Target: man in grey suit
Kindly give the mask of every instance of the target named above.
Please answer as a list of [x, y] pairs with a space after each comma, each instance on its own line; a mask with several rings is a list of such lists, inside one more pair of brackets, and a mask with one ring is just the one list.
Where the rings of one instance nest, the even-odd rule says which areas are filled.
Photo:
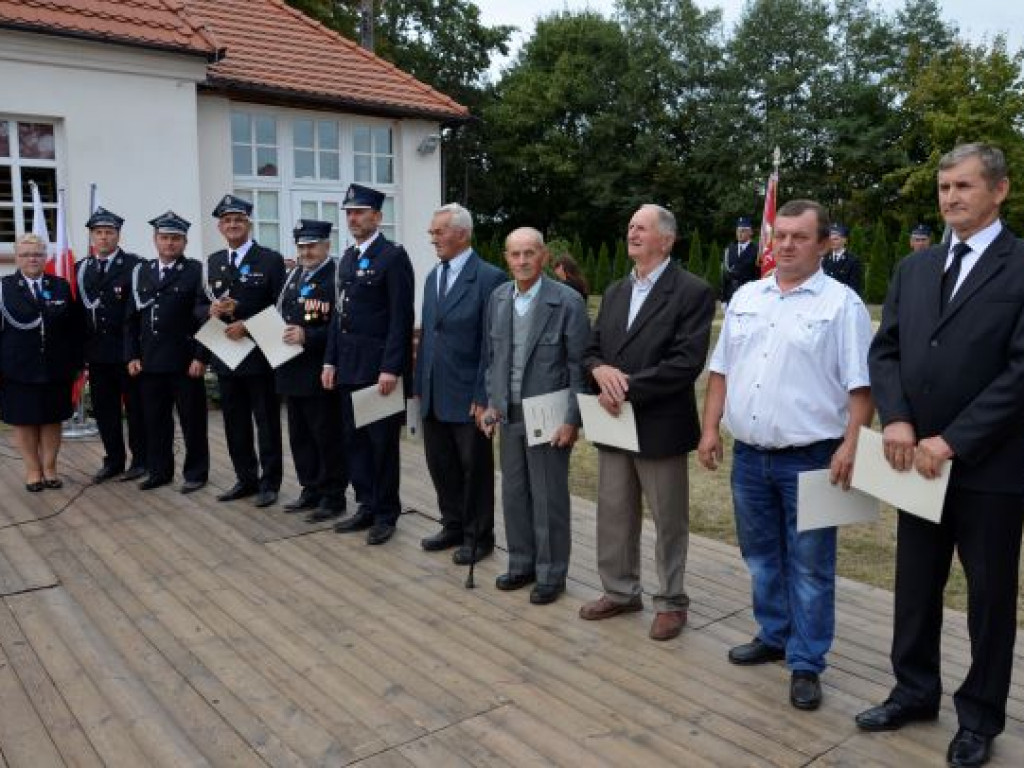
[[693, 385], [706, 364], [715, 294], [708, 284], [672, 263], [669, 256], [677, 235], [675, 217], [663, 207], [646, 204], [630, 219], [627, 238], [628, 254], [635, 264], [632, 274], [607, 288], [583, 361], [600, 392], [599, 402], [610, 414], [617, 415], [626, 401], [633, 406], [640, 451], [633, 453], [599, 445], [599, 475], [597, 525], [597, 559], [604, 595], [579, 609], [584, 620], [600, 620], [642, 609], [640, 572], [641, 494], [648, 500], [656, 531], [655, 555], [660, 587], [653, 600], [657, 614], [650, 630], [650, 638], [663, 641], [677, 636], [685, 624], [689, 600], [683, 586], [688, 538], [688, 480], [686, 454], [698, 446], [700, 432]]
[[481, 358], [485, 309], [490, 295], [507, 278], [500, 269], [483, 261], [471, 248], [473, 221], [470, 212], [454, 202], [436, 210], [428, 230], [440, 263], [427, 275], [424, 290], [420, 341], [417, 355], [413, 393], [420, 399], [425, 456], [437, 496], [443, 529], [423, 539], [421, 545], [426, 551], [440, 551], [454, 546], [453, 562], [464, 566], [493, 552], [494, 479], [493, 454], [490, 442], [476, 427], [476, 418], [485, 408], [484, 369]]
[[[576, 396], [583, 382], [582, 354], [589, 335], [589, 323], [583, 298], [573, 289], [542, 275], [548, 256], [541, 233], [531, 228], [519, 228], [506, 237], [505, 259], [515, 282], [495, 289], [487, 307], [484, 355], [488, 408], [481, 419], [481, 428], [488, 437], [500, 421], [500, 451], [502, 474], [502, 501], [509, 555], [509, 571], [497, 577], [496, 587], [507, 592], [537, 582], [530, 595], [531, 604], [551, 604], [564, 591], [570, 551], [569, 457], [581, 422]], [[547, 441], [530, 447], [523, 417], [522, 399], [565, 390], [569, 391], [564, 419]]]

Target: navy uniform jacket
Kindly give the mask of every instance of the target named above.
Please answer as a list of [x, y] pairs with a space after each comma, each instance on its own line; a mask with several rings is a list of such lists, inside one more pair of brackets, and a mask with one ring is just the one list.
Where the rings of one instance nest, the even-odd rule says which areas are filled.
[[741, 255], [739, 251], [739, 243], [735, 242], [729, 245], [724, 254], [722, 269], [722, 301], [728, 303], [737, 290], [748, 282], [760, 279], [760, 270], [757, 264], [759, 247], [757, 243], [750, 241]]
[[305, 335], [302, 354], [283, 364], [275, 372], [277, 392], [283, 396], [308, 397], [324, 393], [321, 382], [321, 376], [328, 335], [336, 298], [335, 287], [336, 259], [330, 257], [307, 279], [303, 280], [301, 267], [294, 270], [286, 284], [280, 305], [281, 314], [286, 324], [303, 327]]
[[[503, 271], [484, 261], [474, 252], [470, 256], [446, 295], [443, 307], [438, 307], [438, 278], [442, 272], [438, 265], [427, 275], [423, 300], [421, 333], [416, 362], [414, 394], [421, 396], [421, 414], [432, 412], [439, 421], [466, 424], [471, 421], [470, 406], [474, 403], [485, 405], [487, 401], [484, 376], [486, 365], [482, 358], [484, 328], [488, 301], [496, 288], [508, 279]], [[431, 401], [435, 391], [443, 394], [439, 401]]]
[[[229, 250], [221, 250], [209, 255], [207, 263], [207, 273], [208, 287], [215, 297], [220, 297], [229, 292], [231, 298], [238, 302], [232, 319], [236, 321], [250, 318], [276, 302], [284, 285], [286, 274], [283, 257], [276, 251], [261, 246], [254, 242], [237, 269], [230, 263]], [[214, 356], [211, 362], [213, 370], [219, 375], [242, 375], [269, 374], [272, 370], [262, 352], [257, 347], [233, 371]], [[201, 289], [198, 295], [196, 311], [200, 325], [208, 320], [210, 301], [206, 291]]]
[[862, 295], [863, 283], [863, 266], [860, 259], [846, 249], [840, 257], [836, 258], [833, 252], [827, 253], [822, 262], [822, 266], [825, 274], [852, 288], [858, 295]]
[[[357, 249], [350, 248], [340, 260], [338, 277], [341, 299], [334, 321], [330, 325], [324, 363], [335, 366], [337, 387], [347, 389], [361, 388], [376, 383], [381, 372], [408, 378], [411, 358], [411, 344], [414, 310], [414, 269], [404, 248], [379, 235], [361, 258]], [[405, 381], [405, 391], [409, 392], [409, 382]]]
[[82, 367], [82, 342], [83, 322], [81, 305], [72, 300], [70, 287], [67, 281], [54, 275], [45, 274], [42, 278], [43, 303], [41, 307], [36, 301], [26, 280], [17, 272], [2, 278], [3, 303], [6, 314], [22, 325], [31, 323], [42, 315], [44, 321], [39, 328], [21, 330], [10, 323], [5, 315], [0, 315], [0, 375], [13, 381], [28, 383], [71, 381]]
[[209, 353], [193, 338], [200, 325], [197, 321], [196, 299], [202, 283], [202, 265], [196, 260], [179, 256], [162, 285], [159, 280], [159, 259], [154, 259], [137, 266], [138, 305], [133, 298], [126, 325], [125, 346], [125, 360], [141, 359], [143, 373], [185, 373], [193, 359], [208, 361]]
[[86, 327], [85, 344], [85, 359], [88, 363], [111, 364], [124, 364], [124, 329], [127, 313], [132, 301], [132, 274], [136, 265], [142, 261], [140, 256], [119, 250], [108, 257], [107, 271], [101, 278], [98, 259], [93, 255], [76, 263], [76, 276], [80, 300], [83, 304], [97, 302], [92, 310], [85, 308]]

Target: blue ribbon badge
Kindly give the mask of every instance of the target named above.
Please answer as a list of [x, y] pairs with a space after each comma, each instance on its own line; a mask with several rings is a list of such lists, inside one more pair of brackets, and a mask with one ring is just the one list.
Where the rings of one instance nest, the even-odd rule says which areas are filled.
[[358, 263], [359, 268], [365, 270], [370, 264], [370, 260], [366, 257], [362, 257]]
[[302, 297], [306, 297], [310, 295], [316, 286], [312, 284], [304, 284], [300, 290], [300, 294]]
[[243, 264], [239, 270], [241, 275], [246, 276], [250, 275], [251, 268], [249, 264]]

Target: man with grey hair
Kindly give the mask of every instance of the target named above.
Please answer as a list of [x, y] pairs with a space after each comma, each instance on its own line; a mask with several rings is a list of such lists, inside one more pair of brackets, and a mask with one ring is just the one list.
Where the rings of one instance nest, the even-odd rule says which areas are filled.
[[421, 332], [415, 370], [413, 394], [419, 398], [426, 461], [437, 494], [442, 530], [421, 540], [426, 551], [440, 551], [457, 546], [452, 561], [465, 566], [493, 552], [494, 484], [493, 453], [489, 438], [476, 428], [476, 420], [486, 407], [484, 368], [481, 355], [486, 304], [493, 290], [506, 279], [502, 271], [482, 260], [471, 247], [473, 221], [469, 210], [452, 202], [435, 211], [428, 231], [440, 262], [427, 275], [423, 294]]
[[1024, 246], [1000, 220], [1000, 209], [1009, 192], [1006, 162], [1001, 150], [984, 144], [959, 145], [939, 161], [938, 180], [939, 209], [952, 234], [951, 240], [905, 258], [898, 266], [869, 355], [870, 380], [882, 426], [885, 458], [894, 469], [934, 480], [947, 462], [952, 462], [940, 523], [929, 522], [901, 510], [898, 514], [894, 632], [891, 656], [896, 684], [885, 702], [857, 715], [857, 726], [866, 731], [894, 730], [914, 721], [935, 720], [941, 704], [940, 645], [944, 592], [955, 548], [967, 577], [971, 664], [965, 680], [953, 697], [960, 727], [950, 744], [946, 757], [951, 766], [979, 766], [989, 760], [992, 741], [1004, 728], [1016, 636], [1018, 576], [1024, 506]]
[[707, 283], [671, 263], [670, 254], [677, 235], [674, 216], [661, 206], [643, 205], [628, 222], [627, 249], [635, 267], [628, 277], [612, 284], [605, 292], [583, 361], [599, 393], [599, 403], [610, 413], [617, 416], [626, 402], [633, 407], [640, 449], [637, 453], [599, 445], [599, 477], [597, 523], [597, 559], [604, 595], [580, 608], [581, 619], [598, 620], [641, 610], [640, 543], [643, 495], [648, 502], [656, 529], [655, 557], [660, 589], [654, 596], [656, 614], [649, 637], [664, 641], [676, 637], [685, 625], [689, 600], [683, 587], [688, 539], [688, 483], [686, 455], [697, 446], [700, 434], [693, 384], [705, 366], [715, 305], [715, 293]]

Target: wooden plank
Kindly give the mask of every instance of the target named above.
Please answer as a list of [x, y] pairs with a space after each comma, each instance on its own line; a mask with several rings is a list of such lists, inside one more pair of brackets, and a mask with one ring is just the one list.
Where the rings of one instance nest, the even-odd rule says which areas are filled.
[[43, 722], [38, 716], [9, 659], [0, 647], [0, 711], [4, 712], [0, 720], [0, 749], [9, 765], [33, 768], [63, 767], [64, 763]]
[[17, 527], [0, 529], [0, 595], [4, 595], [52, 586], [57, 583], [57, 578], [46, 562], [38, 553]]

